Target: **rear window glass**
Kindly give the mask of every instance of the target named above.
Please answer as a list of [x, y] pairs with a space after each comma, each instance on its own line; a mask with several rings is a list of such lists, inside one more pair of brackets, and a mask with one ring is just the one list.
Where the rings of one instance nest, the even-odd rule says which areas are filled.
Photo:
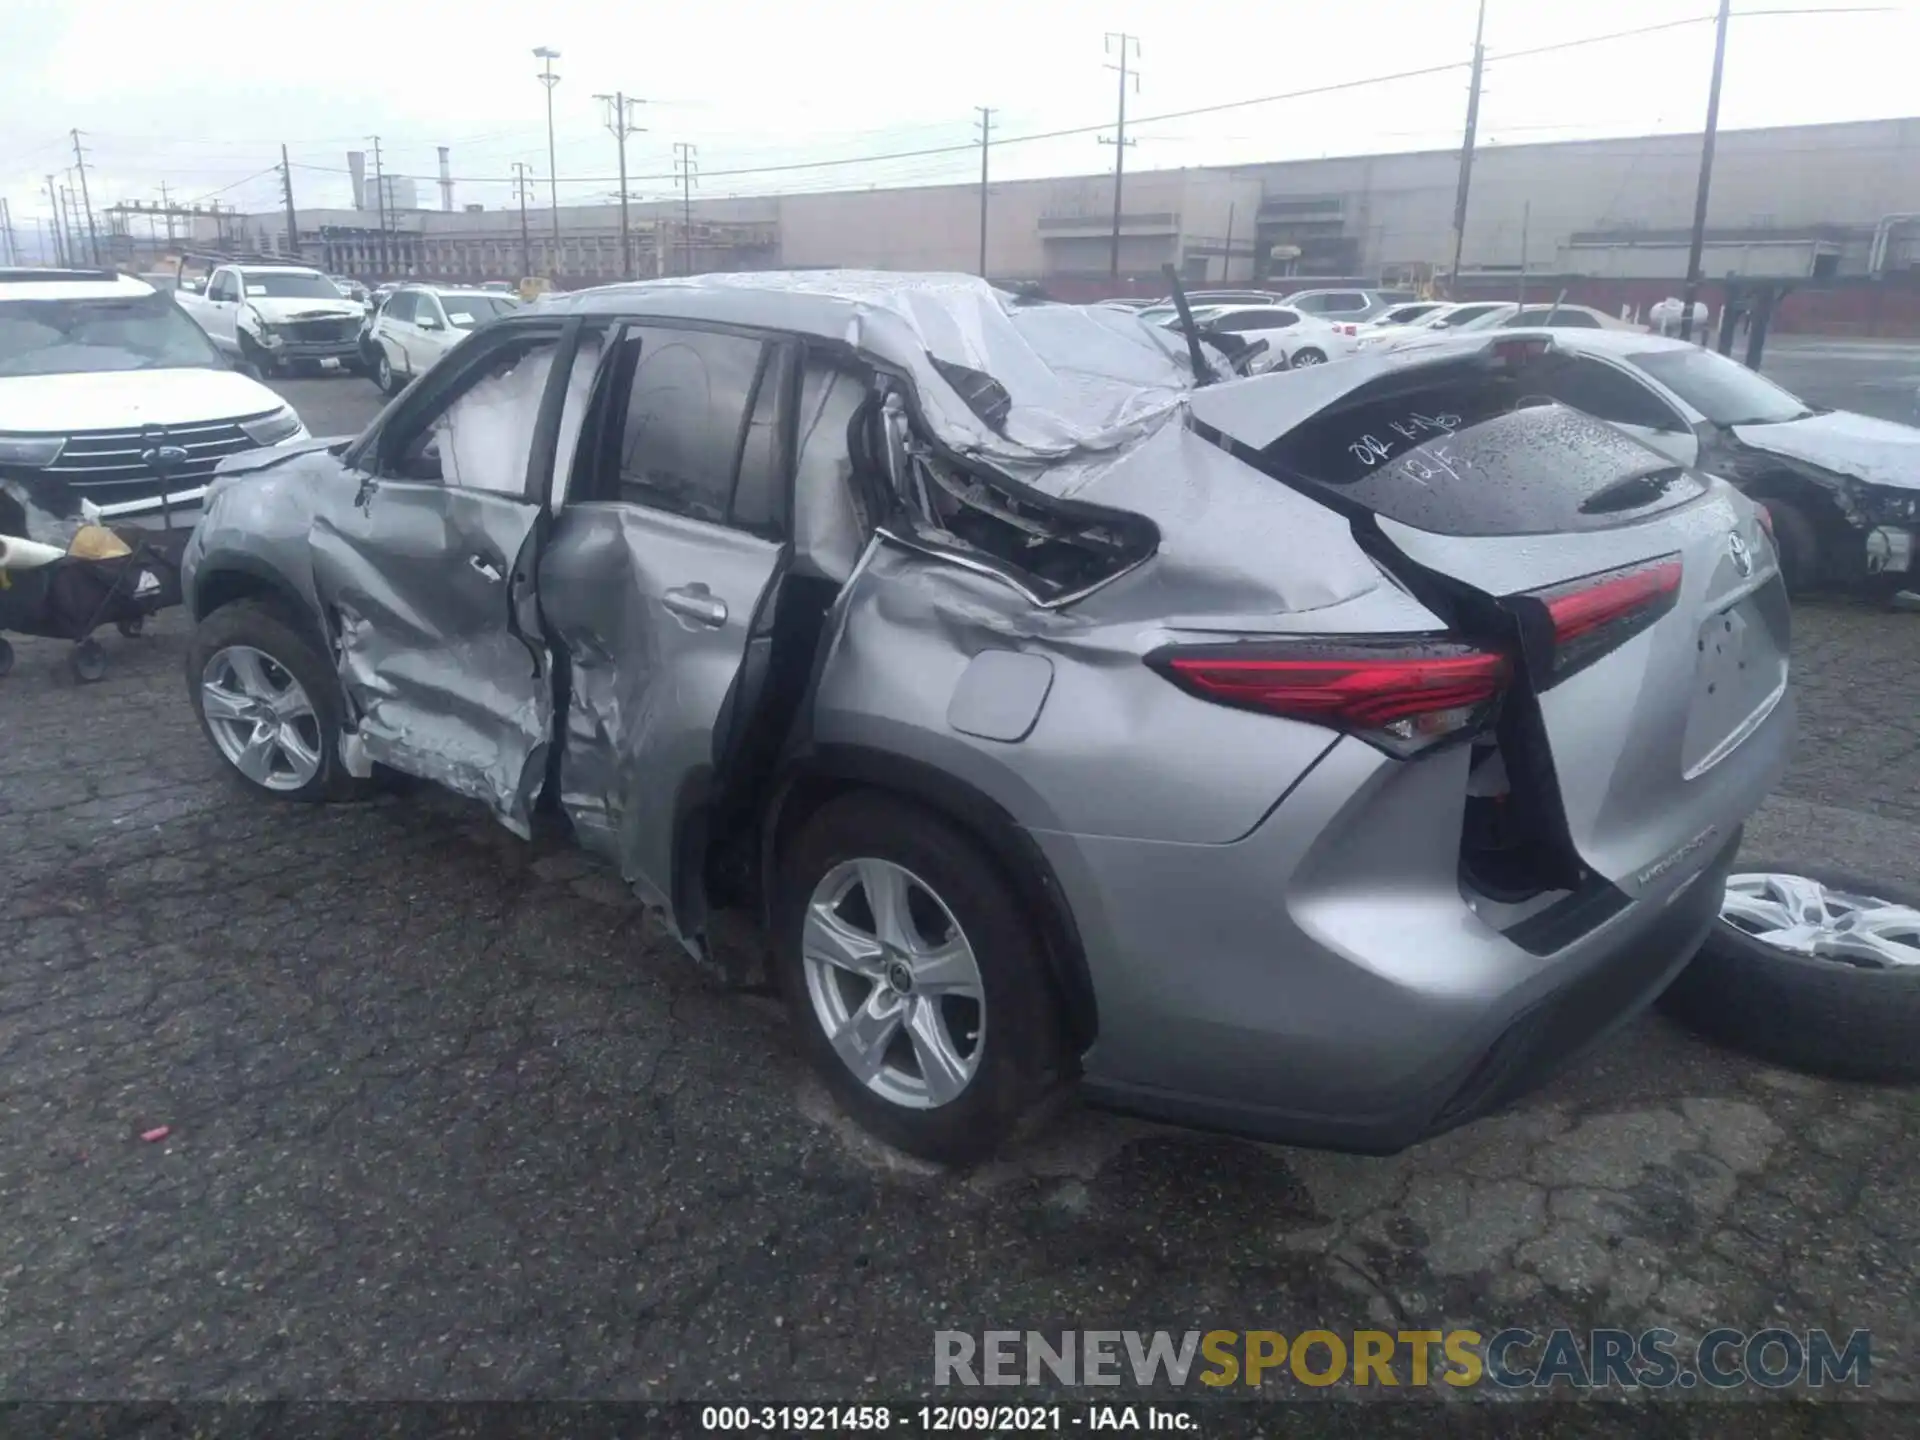
[[[1604, 423], [1546, 398], [1531, 374], [1476, 371], [1417, 384], [1397, 376], [1308, 421], [1260, 452], [1259, 463], [1268, 473], [1335, 493], [1348, 503], [1416, 528], [1443, 534], [1515, 534], [1598, 528], [1671, 506], [1702, 492], [1702, 486], [1666, 458]], [[1665, 484], [1634, 486], [1630, 483], [1664, 472]]]

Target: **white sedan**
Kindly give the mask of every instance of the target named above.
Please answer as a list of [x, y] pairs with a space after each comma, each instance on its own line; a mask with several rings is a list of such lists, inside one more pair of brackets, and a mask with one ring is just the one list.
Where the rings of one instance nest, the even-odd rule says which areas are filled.
[[[1795, 592], [1831, 585], [1883, 598], [1920, 585], [1920, 428], [1809, 404], [1734, 360], [1696, 345], [1621, 327], [1517, 331], [1510, 342], [1523, 366], [1522, 397], [1558, 401], [1606, 421], [1679, 466], [1695, 467], [1726, 479], [1762, 505], [1767, 514], [1788, 585]], [[1393, 345], [1393, 353], [1484, 345], [1484, 334], [1449, 341], [1442, 332]]]
[[[1338, 326], [1284, 305], [1215, 305], [1194, 309], [1193, 318], [1202, 328], [1238, 334], [1250, 341], [1266, 341], [1268, 348], [1264, 366], [1256, 362], [1256, 368], [1296, 368], [1311, 367], [1354, 354], [1359, 347], [1351, 327]], [[1171, 329], [1178, 326], [1177, 317], [1167, 323]]]

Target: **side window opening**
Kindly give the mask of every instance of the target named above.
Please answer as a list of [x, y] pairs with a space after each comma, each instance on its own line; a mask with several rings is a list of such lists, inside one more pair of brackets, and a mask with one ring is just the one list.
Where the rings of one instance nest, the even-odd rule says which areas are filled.
[[760, 340], [725, 333], [637, 326], [628, 331], [622, 345], [631, 349], [623, 422], [612, 437], [617, 445], [617, 498], [710, 523], [727, 524], [764, 344]]
[[524, 495], [531, 445], [556, 348], [555, 339], [540, 335], [500, 346], [466, 385], [398, 444], [385, 468], [391, 477], [519, 497]]

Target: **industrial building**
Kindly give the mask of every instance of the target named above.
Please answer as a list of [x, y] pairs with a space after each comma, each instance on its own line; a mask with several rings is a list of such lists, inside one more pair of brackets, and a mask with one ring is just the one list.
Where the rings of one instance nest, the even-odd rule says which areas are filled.
[[[997, 279], [1037, 281], [1061, 296], [1155, 290], [1166, 262], [1191, 282], [1261, 282], [1292, 275], [1344, 275], [1416, 284], [1450, 268], [1459, 151], [1443, 150], [1128, 174], [1118, 243], [1121, 284], [1113, 284], [1113, 178], [1108, 174], [990, 184], [986, 270]], [[1703, 273], [1814, 279], [1920, 273], [1920, 118], [1721, 133], [1713, 179]], [[1463, 247], [1462, 282], [1504, 283], [1524, 275], [1666, 280], [1683, 275], [1702, 145], [1698, 134], [1479, 148]], [[858, 267], [975, 271], [979, 266], [979, 186], [970, 184], [742, 198], [637, 203], [630, 207], [631, 268], [638, 277], [720, 269]], [[411, 179], [375, 190], [360, 154], [351, 156], [357, 208], [298, 211], [299, 253], [311, 262], [368, 279], [408, 275], [474, 281], [545, 273], [563, 287], [619, 278], [623, 269], [618, 205], [571, 206], [553, 211], [457, 207], [444, 150], [437, 209], [418, 208]], [[285, 213], [192, 218], [195, 239], [286, 252]], [[128, 259], [158, 244], [133, 232], [115, 242]]]

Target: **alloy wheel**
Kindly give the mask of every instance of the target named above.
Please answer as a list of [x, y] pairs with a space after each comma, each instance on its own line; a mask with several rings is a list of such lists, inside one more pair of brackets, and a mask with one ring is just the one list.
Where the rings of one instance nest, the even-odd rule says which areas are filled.
[[800, 942], [804, 973], [814, 1015], [843, 1065], [873, 1093], [906, 1109], [934, 1109], [958, 1098], [977, 1073], [986, 1032], [985, 986], [971, 945], [946, 903], [917, 875], [888, 860], [861, 858], [839, 863], [820, 880], [809, 899]]
[[1804, 876], [1775, 873], [1743, 873], [1728, 877], [1720, 916], [1728, 924], [1763, 943], [1794, 954], [1873, 970], [1920, 966], [1920, 910], [1868, 895], [1841, 890]]
[[319, 717], [311, 698], [290, 671], [267, 653], [251, 646], [235, 645], [217, 651], [206, 663], [201, 677], [200, 702], [210, 733], [222, 754], [243, 776], [267, 789], [280, 792], [298, 791], [310, 783], [321, 770], [324, 741]]

